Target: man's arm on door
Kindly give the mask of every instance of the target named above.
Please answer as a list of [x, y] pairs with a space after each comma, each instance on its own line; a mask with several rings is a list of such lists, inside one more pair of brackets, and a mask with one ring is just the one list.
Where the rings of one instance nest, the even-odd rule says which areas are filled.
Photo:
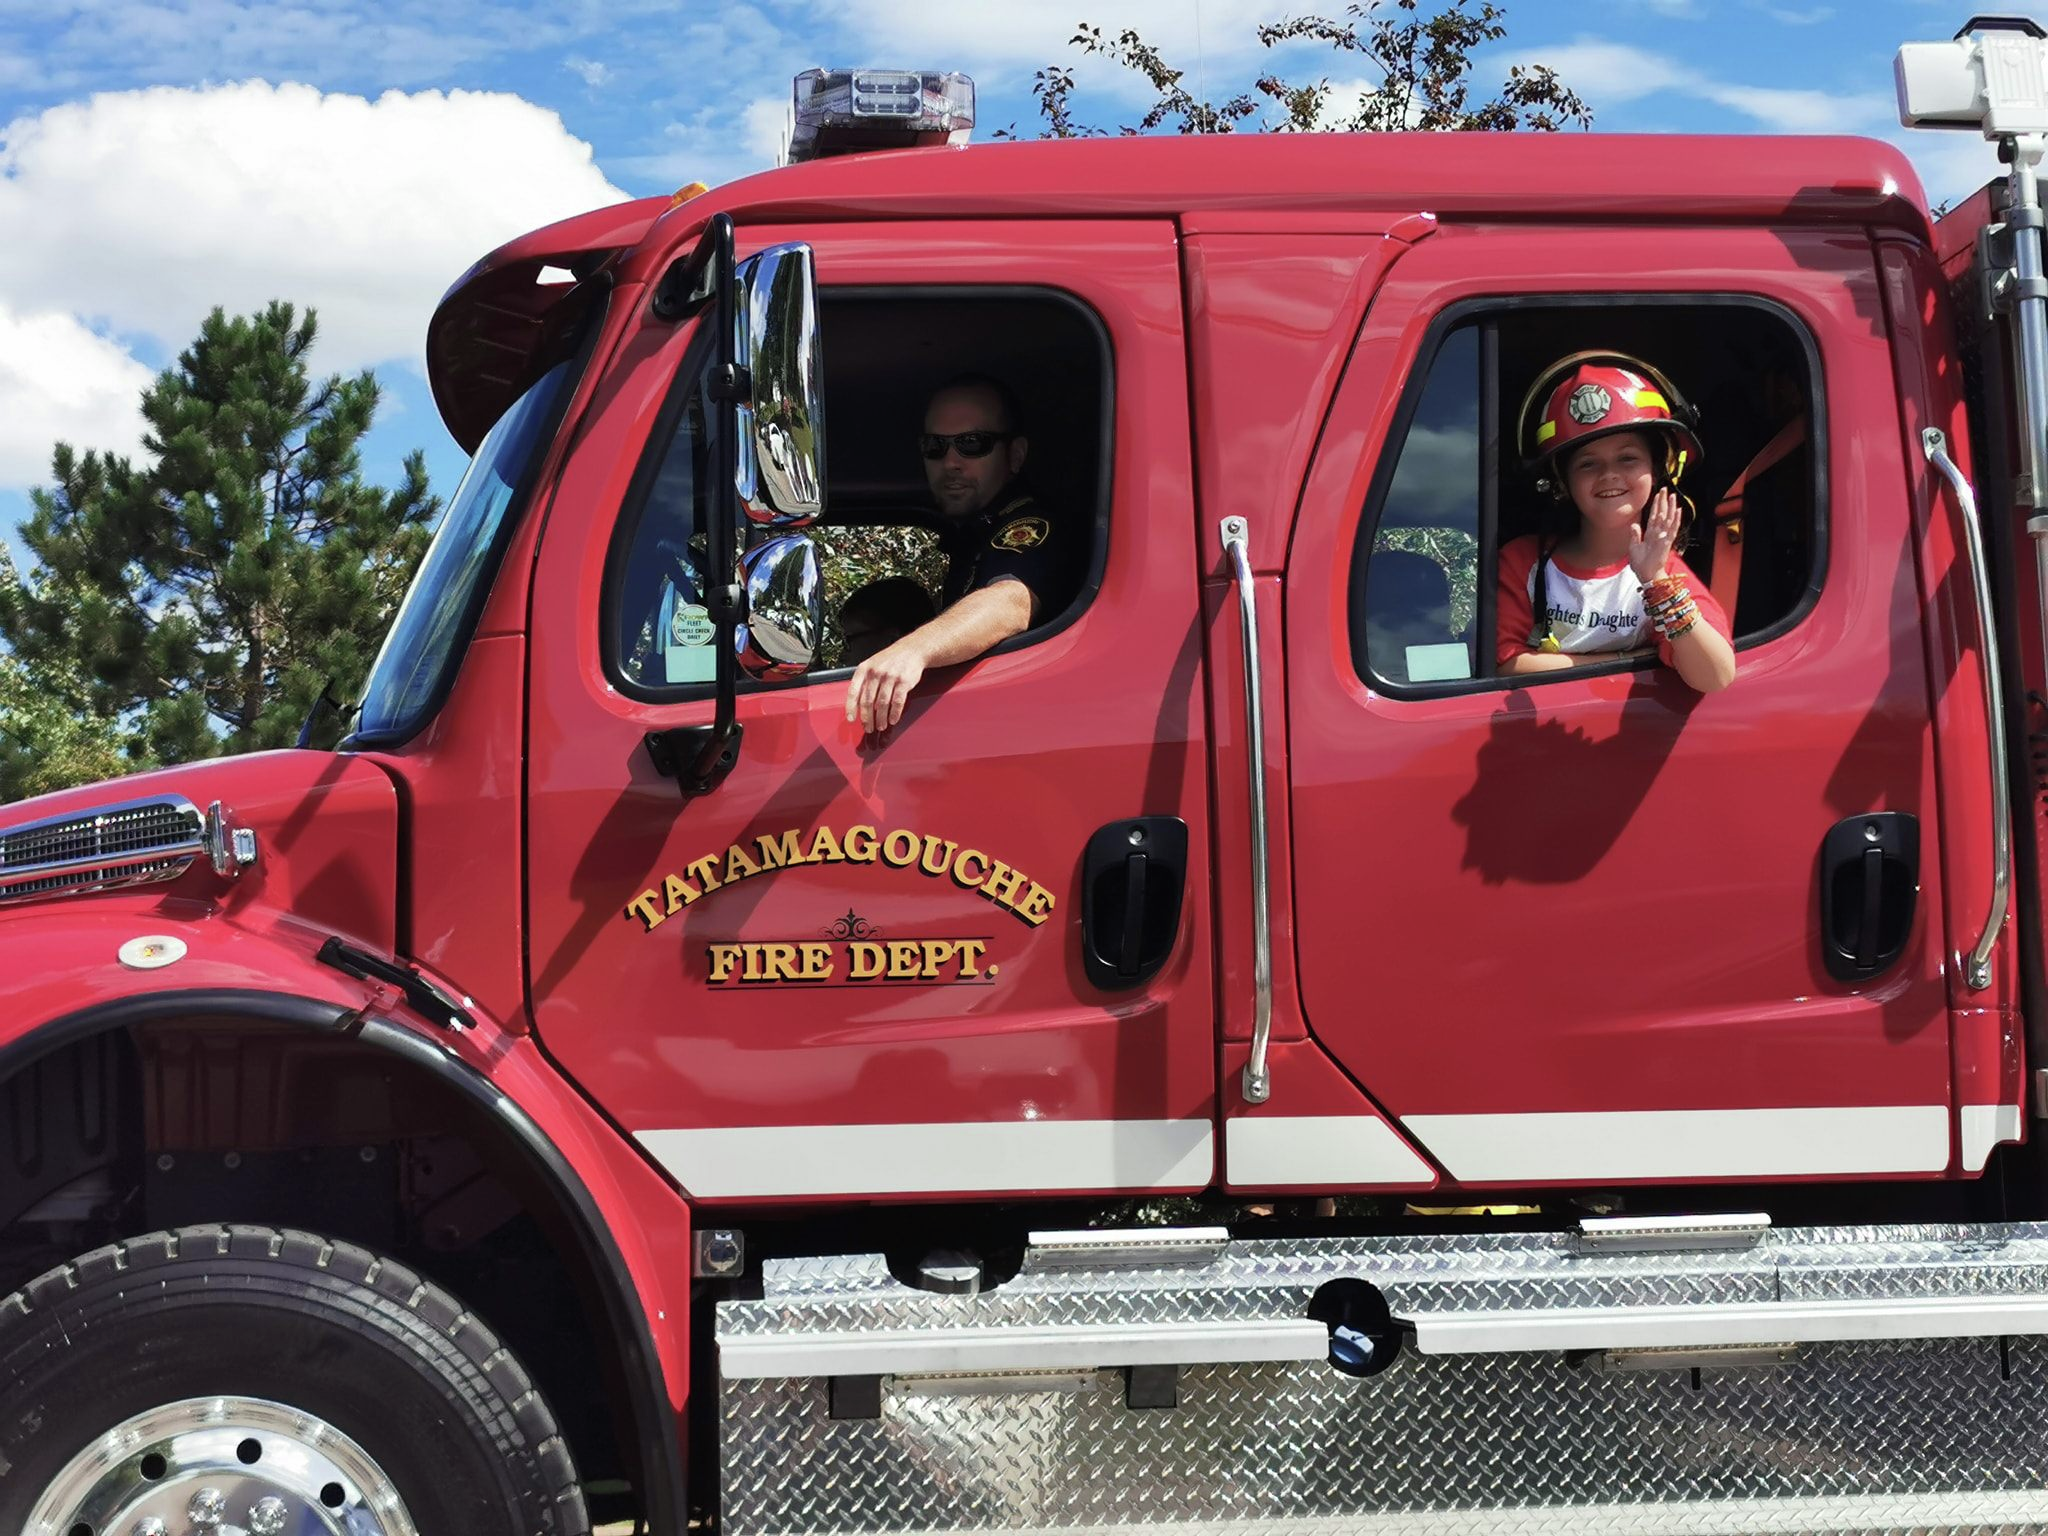
[[870, 734], [889, 729], [901, 719], [910, 693], [927, 670], [968, 661], [1031, 626], [1037, 606], [1035, 594], [1022, 582], [1010, 577], [970, 592], [941, 614], [863, 662], [851, 678], [846, 706], [847, 720], [859, 722]]

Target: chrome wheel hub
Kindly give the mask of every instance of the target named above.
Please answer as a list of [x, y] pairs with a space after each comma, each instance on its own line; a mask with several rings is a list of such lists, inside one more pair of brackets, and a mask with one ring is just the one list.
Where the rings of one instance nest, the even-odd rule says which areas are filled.
[[314, 1416], [269, 1400], [232, 1397], [186, 1399], [138, 1414], [102, 1432], [59, 1472], [30, 1511], [26, 1536], [419, 1536], [390, 1478], [352, 1439]]

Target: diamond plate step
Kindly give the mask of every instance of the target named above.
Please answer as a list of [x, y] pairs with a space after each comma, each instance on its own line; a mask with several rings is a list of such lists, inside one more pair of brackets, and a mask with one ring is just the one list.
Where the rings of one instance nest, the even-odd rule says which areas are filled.
[[[1686, 1363], [1670, 1369], [1595, 1370], [1561, 1350], [1428, 1356], [1410, 1345], [1381, 1374], [1360, 1381], [1312, 1360], [1186, 1364], [1172, 1408], [1128, 1408], [1122, 1371], [1080, 1369], [1046, 1356], [993, 1391], [956, 1377], [884, 1372], [873, 1417], [833, 1419], [823, 1375], [747, 1375], [722, 1382], [723, 1519], [733, 1536], [885, 1532], [1076, 1532], [1123, 1526], [1161, 1532], [1614, 1532], [2048, 1530], [2048, 1344], [2036, 1337], [1981, 1337], [1810, 1342], [1770, 1369]], [[1573, 1233], [1229, 1244], [1207, 1262], [1030, 1265], [1012, 1282], [978, 1298], [927, 1295], [900, 1287], [877, 1257], [770, 1263], [761, 1299], [720, 1305], [720, 1350], [765, 1361], [772, 1340], [853, 1351], [887, 1335], [1062, 1336], [1113, 1341], [1297, 1323], [1319, 1285], [1345, 1276], [1369, 1280], [1423, 1337], [1492, 1312], [1568, 1324], [1575, 1314], [1723, 1308], [1841, 1316], [1845, 1309], [1977, 1313], [1982, 1325], [2035, 1319], [2048, 1291], [2048, 1226], [1864, 1228], [1769, 1232], [1739, 1251], [1602, 1254]]]

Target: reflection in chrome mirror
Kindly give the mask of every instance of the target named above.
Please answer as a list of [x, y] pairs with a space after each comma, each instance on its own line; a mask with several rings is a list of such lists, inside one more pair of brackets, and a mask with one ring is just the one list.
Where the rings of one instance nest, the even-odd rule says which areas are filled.
[[780, 528], [803, 527], [823, 512], [823, 413], [819, 387], [816, 279], [812, 252], [807, 245], [790, 244], [770, 247], [739, 265], [739, 300], [735, 316], [737, 360], [751, 375], [751, 394], [740, 405], [736, 486], [744, 516], [756, 525]]
[[747, 617], [735, 636], [735, 650], [740, 669], [757, 680], [783, 681], [802, 676], [812, 664], [822, 629], [822, 594], [816, 555], [810, 540], [803, 535], [783, 535], [770, 539], [746, 553], [741, 562]]

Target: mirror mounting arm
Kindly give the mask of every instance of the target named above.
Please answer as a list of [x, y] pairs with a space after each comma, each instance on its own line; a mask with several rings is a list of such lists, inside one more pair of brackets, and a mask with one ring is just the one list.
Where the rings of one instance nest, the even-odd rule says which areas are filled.
[[822, 514], [823, 413], [818, 379], [816, 282], [813, 255], [805, 245], [772, 246], [737, 265], [733, 219], [722, 212], [710, 219], [695, 250], [672, 265], [657, 288], [652, 307], [659, 318], [675, 321], [710, 310], [715, 352], [700, 385], [712, 425], [711, 504], [706, 507], [705, 570], [699, 584], [716, 645], [715, 708], [711, 722], [646, 733], [643, 742], [658, 773], [676, 780], [686, 798], [711, 791], [729, 774], [739, 755], [742, 732], [735, 713], [738, 672], [765, 683], [786, 682], [802, 675], [815, 658], [822, 596], [815, 550], [807, 538], [781, 530], [746, 547], [741, 533], [805, 527]]
[[643, 739], [650, 759], [660, 775], [676, 779], [685, 799], [717, 789], [737, 762], [744, 728], [736, 719], [713, 722], [647, 733]]
[[753, 384], [749, 369], [734, 362], [715, 366], [707, 380], [707, 393], [712, 400], [721, 404], [748, 403], [752, 400]]
[[714, 718], [709, 723], [646, 733], [645, 745], [656, 772], [676, 780], [685, 798], [715, 790], [737, 762], [742, 732], [736, 716], [737, 666], [732, 639], [740, 618], [741, 592], [732, 579], [737, 565], [737, 404], [750, 398], [751, 382], [737, 355], [737, 279], [734, 220], [727, 213], [714, 214], [692, 255], [669, 270], [654, 296], [654, 312], [663, 319], [678, 319], [709, 306], [716, 350], [704, 385], [709, 400], [720, 406], [713, 431], [714, 469], [711, 484], [719, 489], [707, 527], [707, 608], [717, 631]]

